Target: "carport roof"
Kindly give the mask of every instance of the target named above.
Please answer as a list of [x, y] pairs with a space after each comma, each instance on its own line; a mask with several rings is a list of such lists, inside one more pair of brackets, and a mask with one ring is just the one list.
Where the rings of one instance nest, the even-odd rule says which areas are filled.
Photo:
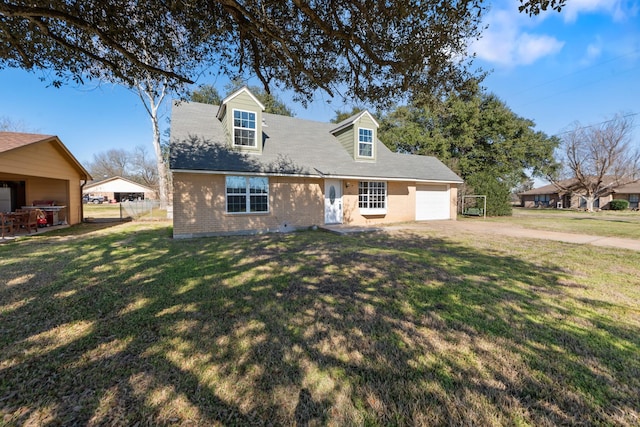
[[83, 191], [85, 194], [91, 192], [109, 192], [132, 193], [154, 193], [153, 189], [119, 176], [115, 176], [104, 180], [92, 182], [84, 186]]
[[0, 132], [0, 152], [4, 152], [39, 142], [56, 138], [57, 136], [38, 134], [11, 132]]
[[93, 179], [89, 173], [80, 163], [67, 148], [57, 136], [40, 134], [13, 132], [0, 132], [0, 153], [8, 152], [17, 149], [33, 144], [39, 143], [50, 142], [58, 147], [70, 161], [73, 164], [80, 170], [87, 180]]

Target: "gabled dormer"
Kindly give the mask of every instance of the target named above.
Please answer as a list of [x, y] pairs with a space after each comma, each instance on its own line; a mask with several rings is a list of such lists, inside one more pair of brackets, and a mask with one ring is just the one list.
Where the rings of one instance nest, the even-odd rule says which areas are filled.
[[369, 112], [365, 110], [339, 123], [331, 132], [352, 157], [355, 161], [362, 161], [375, 162], [377, 155], [376, 149], [377, 133], [379, 124]]
[[216, 116], [222, 123], [228, 137], [228, 143], [231, 148], [244, 152], [255, 153], [261, 154], [263, 146], [262, 121], [262, 113], [265, 109], [264, 105], [245, 86], [227, 97], [223, 100]]

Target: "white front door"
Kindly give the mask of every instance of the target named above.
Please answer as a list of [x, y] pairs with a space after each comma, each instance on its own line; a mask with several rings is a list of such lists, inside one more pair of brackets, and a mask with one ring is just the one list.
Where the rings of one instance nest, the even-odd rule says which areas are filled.
[[325, 224], [338, 224], [343, 222], [342, 201], [342, 183], [340, 180], [330, 179], [325, 179]]

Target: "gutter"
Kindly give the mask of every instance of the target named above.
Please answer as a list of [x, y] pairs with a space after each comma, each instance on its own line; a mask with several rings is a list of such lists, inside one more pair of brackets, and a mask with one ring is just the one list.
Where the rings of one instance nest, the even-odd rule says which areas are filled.
[[314, 168], [318, 174], [293, 174], [281, 173], [259, 172], [231, 171], [222, 171], [178, 169], [173, 169], [172, 173], [204, 174], [215, 175], [231, 175], [254, 176], [295, 177], [305, 178], [326, 179], [360, 180], [377, 181], [406, 182], [432, 183], [443, 184], [463, 184], [464, 180], [432, 179], [397, 177], [379, 177], [355, 175], [344, 175], [324, 173]]

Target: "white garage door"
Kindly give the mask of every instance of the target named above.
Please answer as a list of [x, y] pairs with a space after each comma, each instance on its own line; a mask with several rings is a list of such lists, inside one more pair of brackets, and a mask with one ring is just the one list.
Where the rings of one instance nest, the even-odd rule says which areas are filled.
[[450, 191], [448, 185], [438, 185], [434, 186], [416, 186], [416, 220], [437, 220], [450, 219]]

